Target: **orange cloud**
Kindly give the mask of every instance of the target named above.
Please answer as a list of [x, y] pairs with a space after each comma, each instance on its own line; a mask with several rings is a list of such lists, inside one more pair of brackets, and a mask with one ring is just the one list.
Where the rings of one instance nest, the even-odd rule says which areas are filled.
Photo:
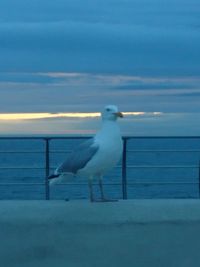
[[[99, 111], [94, 113], [8, 113], [0, 114], [0, 120], [18, 120], [35, 119], [54, 118], [65, 118], [63, 117], [70, 118], [90, 118], [99, 117], [100, 115]], [[136, 116], [144, 115], [146, 114], [159, 115], [162, 113], [158, 112], [147, 113], [145, 112], [123, 112], [123, 114], [129, 116], [129, 115]]]

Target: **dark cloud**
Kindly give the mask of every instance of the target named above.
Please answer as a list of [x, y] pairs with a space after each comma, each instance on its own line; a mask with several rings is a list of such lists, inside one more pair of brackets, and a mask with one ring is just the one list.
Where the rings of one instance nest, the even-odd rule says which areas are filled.
[[[108, 0], [104, 1], [96, 0], [56, 0], [17, 0], [1, 0], [0, 9], [0, 103], [1, 112], [18, 111], [79, 111], [99, 110], [104, 104], [115, 103], [127, 110], [166, 111], [200, 110], [196, 100], [199, 100], [198, 92], [189, 92], [193, 89], [199, 90], [199, 82], [200, 56], [199, 49], [200, 45], [199, 18], [200, 6], [197, 0], [170, 0], [166, 2], [158, 0]], [[79, 73], [73, 77], [65, 75], [63, 76], [47, 74], [49, 72]], [[179, 77], [180, 81], [169, 80]], [[176, 96], [175, 89], [180, 91]], [[183, 80], [186, 76], [190, 81]], [[154, 77], [157, 81], [150, 81]]]
[[192, 99], [196, 98], [197, 101], [197, 98], [199, 102], [200, 98], [200, 89], [199, 92], [183, 92], [178, 94], [174, 94], [174, 96], [182, 97], [186, 98], [187, 96], [187, 100], [188, 102], [189, 98], [193, 98]]
[[148, 111], [152, 112], [157, 111], [174, 112], [178, 111], [181, 112], [185, 111], [192, 112], [199, 111], [200, 92], [199, 83], [200, 79], [188, 77], [181, 78], [168, 78], [156, 77], [151, 78], [147, 77], [114, 75], [71, 73], [59, 73], [1, 73], [0, 78], [0, 112], [57, 112], [80, 111], [98, 111], [102, 109], [102, 106], [112, 103], [119, 105], [120, 108], [126, 111]]
[[198, 85], [196, 84], [190, 84], [186, 83], [181, 84], [175, 83], [170, 83], [164, 82], [166, 83], [144, 83], [138, 83], [134, 84], [122, 85], [118, 87], [114, 87], [114, 89], [125, 90], [167, 90], [165, 89], [169, 90], [184, 89], [193, 89], [198, 87]]
[[[0, 28], [0, 37], [1, 57], [0, 70], [12, 71], [17, 69], [23, 71], [57, 71], [71, 71], [101, 73], [114, 73], [152, 75], [197, 75], [200, 58], [199, 52], [200, 40], [199, 33], [195, 26], [198, 21], [197, 13], [198, 9], [195, 5], [196, 1], [191, 1], [189, 5], [187, 1], [171, 1], [166, 5], [161, 4], [159, 0], [153, 0], [150, 5], [148, 1], [105, 1], [68, 1], [7, 1], [1, 2], [0, 14], [2, 22]], [[12, 9], [7, 10], [12, 5]]]

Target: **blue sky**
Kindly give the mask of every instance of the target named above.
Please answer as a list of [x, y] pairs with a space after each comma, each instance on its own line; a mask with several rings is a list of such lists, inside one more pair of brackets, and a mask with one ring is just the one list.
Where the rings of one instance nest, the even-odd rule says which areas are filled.
[[0, 113], [21, 112], [92, 112], [101, 110], [105, 104], [115, 103], [124, 111], [138, 111], [172, 113], [200, 113], [200, 17], [200, 5], [199, 0], [98, 0], [56, 0], [1, 0], [0, 7]]

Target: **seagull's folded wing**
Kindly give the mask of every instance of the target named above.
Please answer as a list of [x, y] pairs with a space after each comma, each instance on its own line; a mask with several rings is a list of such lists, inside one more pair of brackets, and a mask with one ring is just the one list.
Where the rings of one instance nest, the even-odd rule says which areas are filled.
[[63, 173], [72, 173], [76, 174], [78, 170], [79, 170], [85, 167], [86, 165], [92, 158], [97, 152], [99, 148], [99, 145], [94, 142], [94, 138], [93, 138], [84, 142], [80, 145], [71, 153], [66, 161], [65, 161], [57, 168], [56, 173], [60, 174]]

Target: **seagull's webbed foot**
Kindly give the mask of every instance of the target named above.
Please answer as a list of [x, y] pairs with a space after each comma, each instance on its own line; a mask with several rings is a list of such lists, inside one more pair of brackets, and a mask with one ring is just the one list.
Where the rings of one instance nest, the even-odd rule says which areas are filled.
[[117, 199], [102, 199], [102, 202], [117, 202], [119, 200]]
[[102, 202], [100, 203], [107, 202], [115, 202], [119, 201], [116, 199], [112, 199], [102, 198], [104, 199], [100, 198], [102, 199], [98, 199], [93, 202]]

